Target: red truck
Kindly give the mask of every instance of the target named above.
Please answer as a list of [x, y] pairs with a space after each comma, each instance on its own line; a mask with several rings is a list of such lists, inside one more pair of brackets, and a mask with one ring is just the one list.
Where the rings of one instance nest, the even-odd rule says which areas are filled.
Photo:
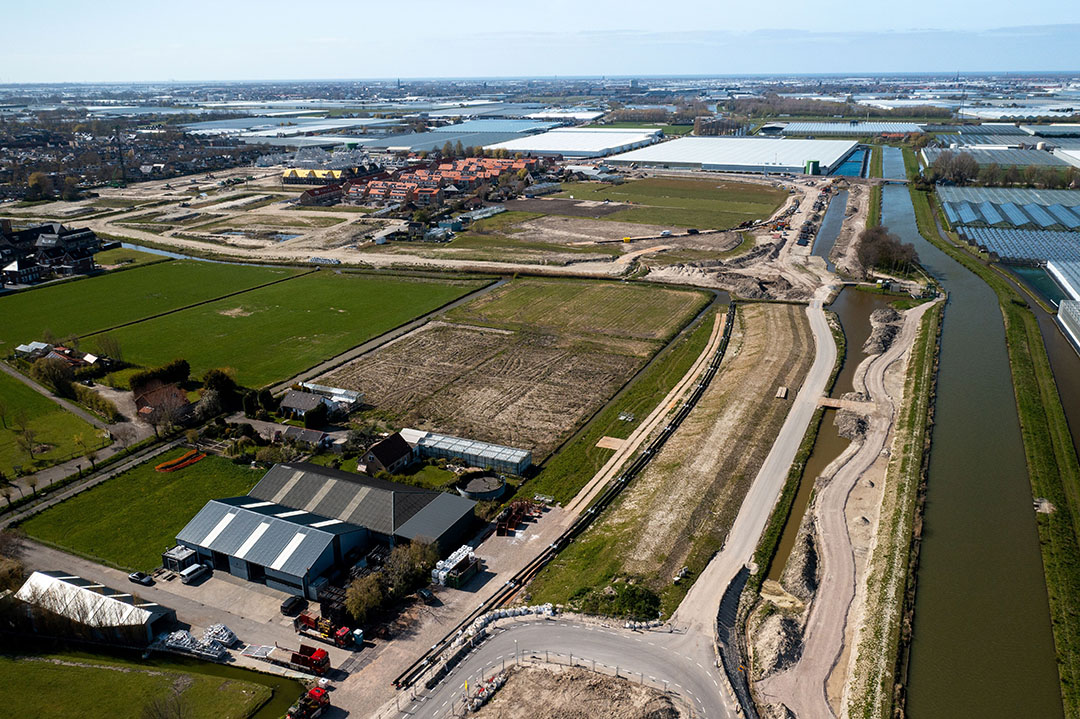
[[277, 646], [257, 645], [250, 645], [241, 652], [242, 655], [299, 671], [321, 675], [329, 669], [329, 656], [327, 650], [303, 645], [296, 651]]
[[317, 617], [307, 612], [303, 612], [294, 619], [293, 623], [295, 631], [299, 634], [330, 643], [342, 648], [349, 648], [362, 645], [363, 641], [363, 633], [361, 629], [352, 630], [345, 626], [335, 625], [330, 619]]
[[325, 709], [330, 707], [329, 696], [325, 688], [315, 687], [300, 697], [296, 703], [286, 712], [286, 719], [314, 719], [322, 715]]

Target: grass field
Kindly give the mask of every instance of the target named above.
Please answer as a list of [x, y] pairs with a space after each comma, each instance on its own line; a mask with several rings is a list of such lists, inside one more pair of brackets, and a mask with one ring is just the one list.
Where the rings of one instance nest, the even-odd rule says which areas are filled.
[[95, 256], [95, 261], [100, 265], [120, 265], [124, 267], [130, 267], [167, 261], [168, 258], [155, 254], [132, 249], [116, 248], [99, 252]]
[[[6, 476], [12, 476], [14, 466], [22, 466], [27, 472], [68, 460], [74, 455], [81, 452], [75, 440], [76, 436], [81, 435], [88, 445], [102, 446], [97, 429], [21, 382], [4, 373], [0, 373], [0, 398], [3, 420], [0, 424], [0, 469]], [[49, 446], [48, 451], [38, 453], [33, 461], [17, 444], [17, 419], [20, 413], [25, 413], [30, 428], [35, 432], [37, 443]]]
[[295, 275], [294, 270], [188, 261], [170, 261], [118, 273], [111, 273], [50, 286], [45, 286], [0, 298], [0, 354], [7, 355], [19, 344], [41, 339], [46, 330], [58, 338], [88, 334]]
[[191, 229], [203, 232], [209, 232], [225, 230], [246, 230], [254, 226], [263, 227], [300, 229], [313, 229], [330, 227], [344, 222], [345, 218], [329, 216], [317, 216], [268, 214], [261, 215], [255, 214], [245, 214], [200, 225], [194, 225]]
[[[127, 361], [149, 366], [161, 365], [179, 356], [188, 360], [195, 376], [215, 367], [234, 367], [238, 383], [255, 388], [289, 377], [482, 286], [482, 281], [444, 281], [338, 273], [322, 271], [112, 331], [111, 335], [121, 343]], [[92, 336], [85, 344], [93, 345]]]
[[210, 456], [184, 469], [169, 473], [155, 472], [156, 464], [181, 456], [186, 449], [176, 449], [148, 461], [29, 519], [20, 526], [27, 535], [96, 561], [125, 570], [149, 571], [161, 565], [161, 551], [175, 543], [175, 536], [209, 499], [245, 495], [264, 473], [215, 456]]
[[[168, 696], [175, 686], [184, 686], [180, 696], [190, 719], [246, 719], [271, 698], [271, 688], [256, 683], [196, 673], [166, 671], [132, 662], [100, 661], [92, 657], [57, 655], [17, 659], [0, 656], [0, 685], [7, 686], [5, 706], [9, 715], [37, 719], [62, 719], [73, 717], [111, 719], [140, 716], [143, 708], [154, 699]], [[20, 685], [24, 691], [14, 691]]]
[[667, 340], [682, 326], [694, 310], [701, 307], [704, 296], [698, 292], [639, 284], [608, 282], [583, 282], [529, 278], [508, 284], [448, 313], [447, 317], [460, 322], [512, 329], [523, 329], [580, 333], [652, 340]]
[[567, 183], [556, 197], [567, 197], [572, 194], [574, 199], [631, 203], [638, 205], [605, 216], [603, 220], [712, 229], [730, 229], [745, 221], [768, 217], [779, 208], [788, 195], [783, 191], [764, 185], [717, 180], [687, 180], [663, 178], [648, 178], [613, 186], [599, 183]]

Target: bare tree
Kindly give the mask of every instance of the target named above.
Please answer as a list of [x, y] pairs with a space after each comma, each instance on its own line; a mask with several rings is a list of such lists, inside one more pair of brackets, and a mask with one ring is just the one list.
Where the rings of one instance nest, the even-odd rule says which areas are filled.
[[95, 338], [96, 347], [101, 354], [113, 360], [119, 361], [123, 361], [123, 354], [121, 345], [118, 339], [114, 336], [110, 334], [105, 334]]
[[7, 421], [8, 409], [7, 405], [4, 399], [0, 396], [0, 422], [5, 430], [8, 428], [6, 422]]
[[37, 443], [37, 437], [36, 430], [27, 425], [18, 434], [16, 438], [17, 446], [28, 454], [31, 460], [36, 459]]
[[130, 423], [122, 423], [112, 429], [112, 434], [115, 439], [120, 445], [126, 452], [134, 440], [136, 432], [135, 428]]
[[194, 715], [185, 699], [178, 691], [171, 690], [166, 694], [153, 698], [143, 709], [139, 719], [188, 719]]
[[36, 474], [32, 474], [27, 476], [25, 480], [26, 484], [30, 487], [32, 491], [32, 495], [36, 497], [36, 488], [39, 482], [39, 479]]
[[92, 471], [96, 470], [96, 464], [97, 454], [95, 449], [91, 446], [87, 444], [83, 434], [77, 434], [74, 439], [75, 443], [79, 447], [83, 454], [90, 462], [92, 466]]

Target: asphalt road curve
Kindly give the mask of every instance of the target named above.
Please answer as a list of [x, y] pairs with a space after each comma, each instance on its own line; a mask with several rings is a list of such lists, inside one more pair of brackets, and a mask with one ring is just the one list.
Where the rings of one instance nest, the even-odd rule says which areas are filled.
[[616, 627], [549, 619], [510, 624], [498, 629], [470, 655], [459, 664], [449, 676], [429, 693], [419, 694], [407, 707], [403, 697], [401, 703], [402, 715], [414, 719], [437, 719], [454, 715], [455, 708], [460, 712], [465, 681], [474, 687], [478, 679], [488, 677], [512, 663], [514, 657], [535, 657], [543, 662], [545, 652], [560, 657], [548, 660], [567, 664], [569, 655], [573, 655], [575, 663], [587, 669], [595, 662], [597, 670], [610, 675], [617, 666], [620, 676], [660, 688], [667, 681], [669, 690], [691, 706], [696, 716], [711, 719], [727, 719], [732, 716], [723, 698], [723, 681], [708, 640], [698, 635], [666, 630], [632, 631]]

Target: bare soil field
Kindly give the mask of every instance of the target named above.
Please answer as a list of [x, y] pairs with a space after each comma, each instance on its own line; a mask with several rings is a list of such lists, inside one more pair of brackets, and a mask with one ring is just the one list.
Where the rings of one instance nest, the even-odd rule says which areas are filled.
[[[563, 601], [605, 591], [616, 577], [636, 577], [661, 597], [664, 611], [672, 610], [714, 552], [723, 544], [744, 496], [766, 456], [790, 408], [790, 400], [775, 399], [777, 386], [799, 387], [813, 359], [813, 338], [801, 305], [755, 304], [740, 306], [737, 324], [721, 369], [698, 404], [648, 468], [628, 488], [606, 517], [567, 549], [532, 583], [535, 601]], [[690, 579], [673, 586], [672, 577], [686, 566]]]
[[514, 667], [507, 670], [508, 680], [489, 703], [475, 715], [480, 719], [677, 719], [683, 715], [672, 701], [661, 691], [639, 685], [624, 679], [603, 676], [581, 668], [552, 668]]
[[587, 417], [593, 413], [708, 301], [699, 292], [610, 283], [529, 280], [515, 281], [445, 315], [446, 322], [432, 322], [325, 375], [320, 382], [362, 391], [373, 412], [393, 423], [531, 449], [538, 463]]
[[661, 232], [669, 228], [665, 226], [587, 219], [576, 217], [547, 216], [518, 224], [513, 238], [524, 241], [563, 244], [621, 240], [625, 237], [659, 237]]

